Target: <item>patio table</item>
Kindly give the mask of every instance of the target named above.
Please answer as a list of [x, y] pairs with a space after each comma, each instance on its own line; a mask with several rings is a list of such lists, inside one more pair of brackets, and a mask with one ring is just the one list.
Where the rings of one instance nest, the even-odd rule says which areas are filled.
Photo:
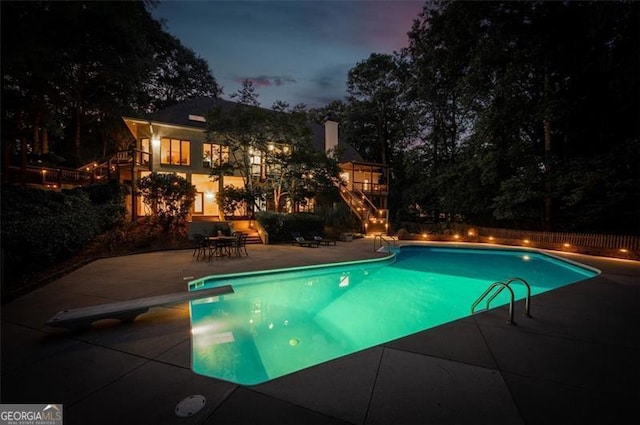
[[209, 236], [206, 238], [209, 243], [209, 260], [212, 257], [222, 257], [228, 255], [230, 256], [230, 249], [232, 245], [236, 238], [233, 236]]

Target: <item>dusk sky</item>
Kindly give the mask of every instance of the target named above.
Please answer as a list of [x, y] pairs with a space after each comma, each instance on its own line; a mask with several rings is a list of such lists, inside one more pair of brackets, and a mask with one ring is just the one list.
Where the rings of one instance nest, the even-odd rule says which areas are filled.
[[223, 99], [237, 91], [244, 79], [251, 79], [257, 88], [262, 107], [271, 107], [275, 100], [286, 101], [292, 106], [302, 102], [309, 107], [323, 106], [332, 100], [345, 98], [348, 71], [372, 53], [392, 53], [408, 45], [407, 34], [422, 8], [424, 1], [413, 0], [359, 1], [340, 0], [240, 1], [170, 1], [162, 0], [152, 12], [155, 18], [166, 20], [165, 29], [206, 60], [216, 79], [223, 89]]

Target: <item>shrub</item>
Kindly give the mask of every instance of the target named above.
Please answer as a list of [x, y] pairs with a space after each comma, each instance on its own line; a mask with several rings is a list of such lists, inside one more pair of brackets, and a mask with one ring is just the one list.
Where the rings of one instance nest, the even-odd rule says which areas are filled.
[[298, 232], [302, 234], [313, 233], [323, 233], [324, 223], [322, 218], [316, 215], [309, 213], [297, 213], [293, 214], [270, 212], [256, 212], [256, 219], [269, 235], [269, 242], [289, 242], [292, 238], [291, 233]]
[[20, 284], [32, 273], [37, 273], [55, 262], [68, 257], [83, 247], [98, 234], [120, 223], [124, 217], [125, 209], [119, 191], [107, 185], [100, 187], [81, 188], [59, 192], [13, 187], [4, 187], [1, 212], [2, 226], [3, 288], [8, 280], [14, 284]]
[[237, 209], [244, 205], [249, 204], [248, 200], [249, 196], [247, 191], [242, 188], [237, 188], [231, 185], [226, 185], [222, 190], [217, 193], [216, 198], [218, 204], [222, 210], [225, 217], [232, 217], [235, 213]]
[[345, 232], [353, 232], [360, 229], [361, 225], [356, 217], [351, 212], [348, 206], [343, 203], [338, 203], [330, 206], [323, 206], [316, 209], [316, 214], [322, 217], [327, 226], [332, 229], [333, 234], [337, 234]]
[[175, 173], [167, 174], [153, 172], [139, 180], [138, 187], [143, 199], [144, 203], [149, 206], [153, 215], [157, 217], [164, 230], [168, 230], [178, 228], [184, 224], [195, 199], [196, 193], [196, 188], [184, 178]]

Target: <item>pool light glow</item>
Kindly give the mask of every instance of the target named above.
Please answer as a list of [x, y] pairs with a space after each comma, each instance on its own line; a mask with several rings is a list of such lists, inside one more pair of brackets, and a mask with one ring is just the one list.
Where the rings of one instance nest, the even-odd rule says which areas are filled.
[[[473, 302], [494, 282], [504, 282], [513, 277], [525, 279], [531, 286], [531, 296], [594, 276], [598, 271], [571, 261], [529, 249], [482, 249], [402, 246], [391, 255], [382, 259], [256, 272], [209, 276], [190, 283], [190, 291], [231, 284], [235, 292], [218, 296], [215, 302], [192, 300], [190, 304], [192, 335], [192, 368], [195, 373], [243, 385], [254, 385], [346, 355], [468, 316]], [[503, 291], [492, 302], [490, 307], [495, 308], [508, 303], [508, 291]], [[511, 285], [517, 301], [525, 298], [524, 285]]]

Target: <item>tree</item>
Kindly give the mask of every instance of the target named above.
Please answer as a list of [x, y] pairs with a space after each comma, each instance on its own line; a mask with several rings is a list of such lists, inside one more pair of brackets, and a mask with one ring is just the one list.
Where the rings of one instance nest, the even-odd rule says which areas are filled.
[[[240, 102], [230, 106], [220, 106], [208, 112], [207, 119], [207, 140], [218, 141], [229, 147], [230, 162], [213, 166], [211, 170], [211, 177], [219, 182], [222, 190], [223, 176], [238, 174], [242, 177], [244, 187], [250, 196], [257, 192], [259, 177], [254, 174], [252, 165], [253, 156], [259, 156], [267, 150], [268, 136], [268, 129], [270, 114], [268, 110], [259, 107], [258, 95], [253, 84], [250, 80], [244, 80], [241, 89], [231, 97], [237, 98]], [[251, 215], [255, 206], [255, 199], [250, 199], [248, 206]]]
[[153, 172], [139, 180], [138, 185], [139, 193], [143, 196], [143, 201], [150, 209], [153, 216], [157, 218], [165, 230], [178, 227], [184, 224], [195, 199], [196, 193], [196, 188], [184, 178], [174, 173], [169, 174]]
[[408, 63], [402, 55], [374, 54], [366, 60], [359, 63], [349, 71], [347, 85], [347, 103], [342, 114], [343, 118], [341, 122], [342, 136], [368, 161], [377, 162], [389, 165], [392, 171], [389, 183], [392, 196], [389, 200], [389, 207], [393, 215], [400, 201], [392, 195], [398, 194], [404, 180], [404, 171], [402, 164], [404, 151], [414, 139], [418, 137], [418, 116], [415, 102], [411, 102], [408, 96], [411, 84]]
[[244, 189], [235, 187], [231, 185], [226, 185], [222, 190], [218, 191], [216, 196], [218, 204], [223, 212], [225, 217], [229, 217], [233, 216], [236, 210], [244, 204], [247, 205], [248, 193]]
[[[295, 209], [305, 196], [311, 196], [313, 184], [304, 182], [315, 176], [317, 182], [324, 181], [317, 176], [324, 176], [329, 172], [338, 175], [337, 168], [331, 171], [326, 166], [326, 155], [322, 153], [323, 161], [319, 161], [319, 155], [310, 147], [311, 132], [308, 114], [304, 105], [289, 106], [286, 102], [276, 101], [270, 110], [261, 108], [252, 82], [246, 79], [241, 89], [232, 96], [240, 102], [231, 106], [225, 105], [210, 112], [207, 118], [208, 128], [208, 138], [229, 146], [230, 156], [233, 160], [228, 163], [212, 168], [211, 176], [222, 184], [224, 175], [238, 174], [242, 177], [250, 212], [256, 207], [255, 201], [267, 196], [276, 210], [284, 209], [284, 199], [288, 197], [291, 206]], [[259, 164], [253, 162], [258, 159]]]
[[[620, 153], [634, 151], [637, 162], [638, 131], [629, 126], [638, 111], [638, 4], [631, 2], [459, 2], [444, 1], [428, 4], [412, 28], [407, 53], [415, 80], [414, 101], [424, 106], [425, 136], [413, 149], [421, 155], [411, 158], [417, 175], [427, 178], [428, 191], [415, 188], [413, 194], [428, 193], [421, 201], [485, 223], [510, 223], [517, 226], [563, 230], [571, 222], [592, 230], [614, 228], [602, 211], [638, 196], [629, 183], [638, 181], [637, 169]], [[616, 178], [623, 183], [613, 196], [602, 196], [604, 187], [594, 191], [596, 182], [605, 182], [601, 177], [585, 181], [570, 176], [612, 175], [603, 168], [617, 161], [621, 166]], [[599, 213], [587, 217], [587, 208], [574, 215], [568, 203], [577, 199], [597, 207], [588, 210]], [[628, 203], [635, 213], [640, 212], [637, 202]], [[619, 89], [624, 85], [629, 89], [624, 93]]]
[[349, 121], [346, 128], [350, 140], [366, 159], [387, 164], [391, 164], [394, 151], [401, 150], [405, 147], [412, 128], [409, 120], [411, 112], [403, 97], [405, 89], [403, 83], [406, 78], [406, 64], [398, 57], [374, 53], [366, 60], [359, 63], [349, 71], [347, 85], [349, 107], [348, 111]]
[[144, 85], [144, 91], [150, 99], [146, 108], [148, 113], [190, 99], [201, 96], [218, 97], [222, 92], [211, 72], [206, 61], [200, 57], [191, 49], [186, 47], [175, 37], [162, 31], [158, 31], [155, 40], [153, 57], [154, 61], [154, 67]]
[[162, 29], [162, 24], [153, 19], [147, 8], [153, 3], [140, 1], [70, 2], [34, 1], [30, 2], [1, 2], [2, 54], [3, 143], [14, 143], [18, 139], [22, 146], [38, 154], [53, 150], [72, 159], [70, 165], [99, 157], [115, 147], [112, 143], [125, 144], [121, 116], [136, 112], [140, 113], [194, 96], [216, 94], [220, 92], [204, 61]]
[[[301, 195], [302, 182], [306, 176], [312, 175], [322, 162], [315, 162], [318, 158], [317, 152], [311, 148], [310, 143], [312, 132], [310, 126], [309, 117], [305, 105], [299, 104], [292, 108], [286, 102], [276, 101], [272, 108], [273, 112], [269, 128], [269, 138], [273, 143], [268, 146], [265, 153], [266, 177], [264, 184], [265, 189], [271, 192], [270, 198], [276, 211], [282, 211], [285, 207], [283, 200], [288, 198], [290, 207], [295, 211], [305, 197]], [[307, 197], [313, 197], [313, 194], [306, 193]]]

